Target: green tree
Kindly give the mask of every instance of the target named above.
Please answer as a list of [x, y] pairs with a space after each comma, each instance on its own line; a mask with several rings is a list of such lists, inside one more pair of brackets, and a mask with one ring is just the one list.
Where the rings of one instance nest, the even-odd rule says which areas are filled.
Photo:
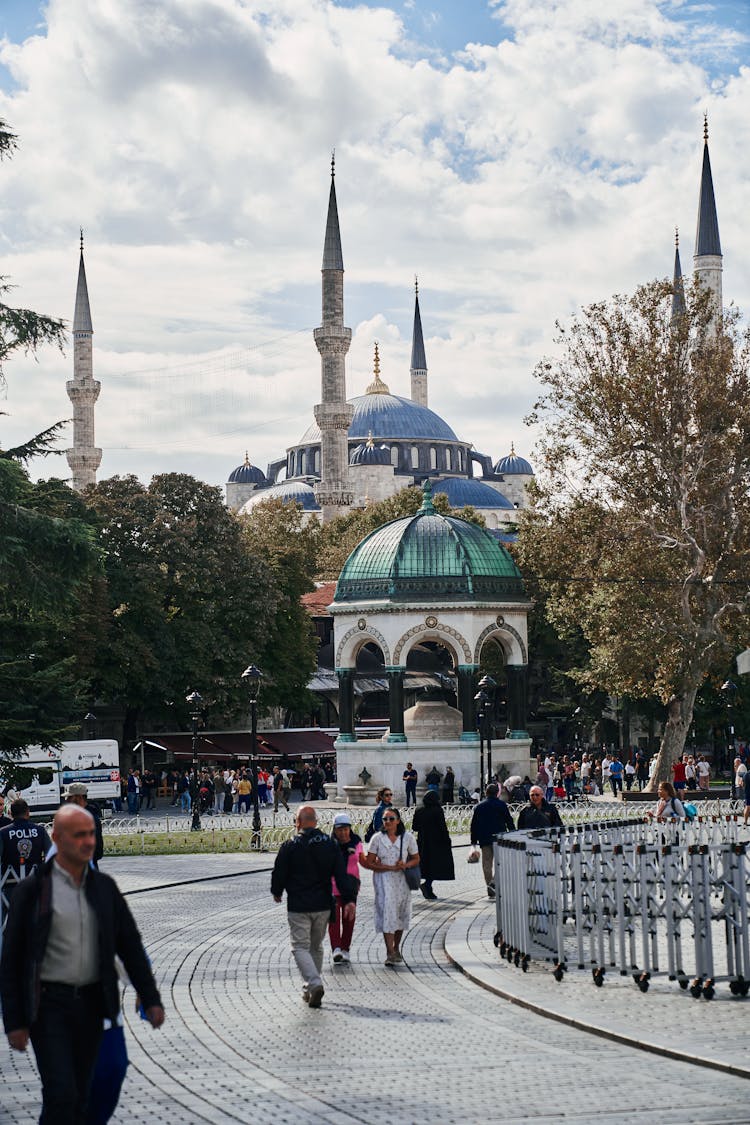
[[260, 562], [245, 550], [238, 521], [224, 506], [220, 491], [184, 474], [166, 474], [154, 477], [147, 488], [132, 476], [105, 480], [87, 493], [87, 500], [96, 513], [107, 581], [101, 639], [96, 659], [95, 692], [124, 711], [126, 742], [136, 738], [139, 719], [179, 726], [188, 724], [186, 693], [198, 689], [210, 711], [212, 725], [237, 718], [246, 707], [239, 675], [258, 650], [275, 603], [272, 586]]
[[[74, 658], [75, 647], [69, 624], [75, 618], [80, 596], [96, 567], [97, 557], [92, 529], [87, 525], [81, 503], [61, 482], [32, 483], [22, 465], [6, 456], [0, 459], [0, 775], [9, 781], [13, 775], [13, 762], [24, 747], [33, 744], [55, 747], [77, 722], [82, 689]], [[72, 497], [72, 505], [59, 504], [61, 489]]]
[[749, 341], [736, 312], [726, 313], [717, 332], [708, 293], [696, 283], [686, 286], [686, 312], [676, 317], [671, 313], [672, 285], [655, 282], [627, 296], [590, 306], [559, 334], [560, 358], [540, 364], [536, 373], [545, 389], [530, 420], [543, 426], [537, 457], [539, 470], [530, 508], [520, 520], [519, 557], [523, 566], [537, 575], [546, 595], [550, 620], [561, 629], [579, 626], [588, 646], [588, 660], [574, 675], [584, 687], [640, 698], [659, 698], [667, 710], [654, 781], [671, 776], [670, 765], [683, 751], [697, 692], [707, 676], [750, 640], [747, 613], [750, 585], [750, 412]]
[[319, 548], [320, 526], [315, 520], [305, 524], [300, 506], [278, 500], [270, 500], [255, 507], [250, 515], [240, 517], [244, 543], [251, 557], [259, 561], [271, 588], [271, 608], [258, 644], [256, 661], [265, 674], [261, 700], [262, 707], [281, 706], [286, 710], [309, 711], [311, 704], [307, 685], [316, 668], [317, 640], [309, 617], [300, 600], [302, 595], [314, 589], [313, 577]]

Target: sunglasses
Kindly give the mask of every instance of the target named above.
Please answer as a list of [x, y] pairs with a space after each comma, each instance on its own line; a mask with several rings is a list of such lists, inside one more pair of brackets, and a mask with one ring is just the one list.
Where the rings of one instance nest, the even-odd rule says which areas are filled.
[[396, 821], [397, 819], [396, 817], [392, 816], [386, 816], [388, 817], [383, 817], [383, 822], [390, 821]]

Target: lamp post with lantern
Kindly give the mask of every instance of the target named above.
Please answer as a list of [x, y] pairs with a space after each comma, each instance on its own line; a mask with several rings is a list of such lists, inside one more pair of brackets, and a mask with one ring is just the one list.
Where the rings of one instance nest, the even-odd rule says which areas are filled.
[[250, 709], [251, 729], [251, 753], [253, 816], [253, 824], [252, 845], [253, 849], [260, 851], [262, 844], [262, 825], [259, 805], [258, 792], [257, 729], [257, 704], [263, 673], [256, 665], [252, 664], [246, 668], [241, 677], [247, 691]]
[[185, 698], [190, 710], [192, 725], [192, 771], [190, 789], [192, 816], [191, 831], [201, 831], [200, 804], [199, 761], [198, 752], [198, 723], [202, 716], [203, 699], [197, 691], [193, 691]]
[[497, 685], [495, 680], [489, 675], [484, 675], [478, 683], [479, 689], [474, 698], [477, 708], [477, 715], [480, 737], [480, 794], [484, 796], [485, 786], [484, 754], [485, 740], [487, 745], [487, 779], [491, 781], [492, 773], [492, 759], [491, 724], [494, 693]]

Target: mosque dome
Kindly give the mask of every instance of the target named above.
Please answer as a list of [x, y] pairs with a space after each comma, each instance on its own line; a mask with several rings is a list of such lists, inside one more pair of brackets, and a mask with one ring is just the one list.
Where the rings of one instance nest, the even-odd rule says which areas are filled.
[[494, 472], [499, 475], [534, 475], [533, 469], [529, 461], [517, 455], [512, 444], [510, 454], [500, 459], [494, 467]]
[[234, 484], [250, 484], [265, 485], [267, 482], [263, 472], [249, 461], [248, 453], [246, 452], [244, 462], [230, 473], [227, 483]]
[[445, 494], [452, 508], [470, 506], [480, 509], [506, 509], [515, 510], [515, 506], [510, 500], [497, 490], [477, 479], [456, 477], [446, 477], [433, 483], [433, 492]]
[[351, 466], [382, 465], [391, 465], [389, 447], [384, 445], [376, 446], [371, 431], [366, 442], [362, 443], [354, 448], [351, 453], [350, 462]]
[[305, 481], [291, 480], [258, 491], [249, 498], [240, 510], [240, 514], [247, 514], [256, 506], [268, 500], [277, 499], [287, 503], [296, 502], [304, 511], [319, 512], [320, 508], [312, 486]]
[[433, 507], [430, 482], [425, 480], [423, 505], [416, 515], [392, 521], [372, 532], [358, 544], [344, 565], [337, 584], [335, 602], [349, 602], [364, 599], [399, 600], [431, 600], [444, 597], [453, 600], [526, 600], [521, 574], [507, 551], [483, 528], [457, 517], [440, 515]]
[[[376, 441], [388, 441], [395, 440], [408, 441], [420, 439], [457, 442], [458, 438], [450, 426], [433, 411], [411, 400], [387, 393], [370, 393], [350, 399], [349, 403], [354, 409], [354, 415], [347, 434], [350, 440], [365, 441], [371, 432]], [[320, 443], [321, 435], [317, 423], [312, 424], [298, 443], [303, 446]]]

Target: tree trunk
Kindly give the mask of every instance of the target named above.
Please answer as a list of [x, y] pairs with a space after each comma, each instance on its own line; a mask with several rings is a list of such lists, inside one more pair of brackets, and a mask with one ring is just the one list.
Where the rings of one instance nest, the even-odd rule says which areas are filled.
[[646, 789], [650, 792], [656, 792], [661, 781], [672, 781], [672, 764], [682, 756], [693, 717], [693, 708], [698, 688], [695, 686], [678, 698], [673, 696], [668, 706], [668, 715], [656, 760], [656, 765]]

